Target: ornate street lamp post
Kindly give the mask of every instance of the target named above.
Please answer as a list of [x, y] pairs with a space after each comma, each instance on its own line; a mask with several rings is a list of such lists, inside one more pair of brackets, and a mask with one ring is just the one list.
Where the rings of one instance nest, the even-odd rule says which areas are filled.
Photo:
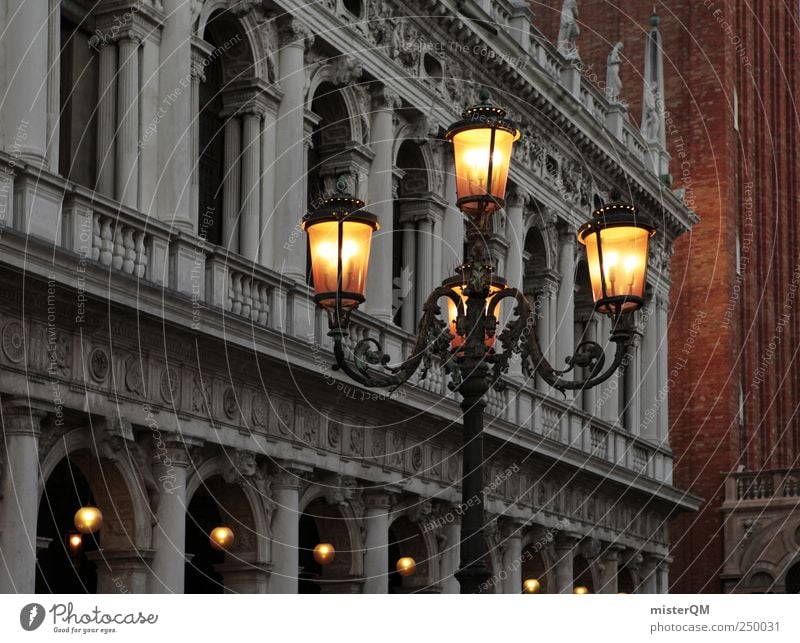
[[[616, 203], [600, 207], [578, 233], [579, 240], [586, 248], [596, 309], [613, 317], [611, 340], [616, 346], [613, 362], [605, 371], [605, 351], [596, 342], [581, 342], [563, 370], [555, 370], [544, 357], [537, 338], [536, 320], [525, 294], [496, 276], [489, 249], [492, 214], [502, 208], [513, 145], [520, 133], [502, 109], [488, 104], [488, 95], [481, 95], [482, 103], [465, 111], [445, 136], [454, 146], [458, 206], [468, 219], [465, 263], [424, 302], [413, 353], [406, 361], [394, 366], [375, 338], [360, 339], [352, 348], [346, 343], [350, 314], [363, 302], [371, 234], [378, 226], [376, 217], [364, 210], [364, 202], [342, 194], [326, 200], [305, 220], [304, 227], [308, 232], [316, 302], [329, 313], [329, 335], [334, 340], [335, 367], [363, 386], [396, 388], [405, 382], [422, 366], [422, 378], [437, 359], [450, 375], [449, 388], [462, 396], [463, 430], [462, 515], [459, 571], [457, 575], [462, 593], [477, 593], [488, 579], [484, 525], [483, 437], [485, 396], [491, 387], [501, 391], [512, 354], [520, 354], [526, 375], [536, 373], [558, 391], [588, 389], [608, 379], [622, 364], [633, 337], [619, 320], [642, 306], [650, 239], [656, 228], [631, 205]], [[505, 298], [516, 303], [512, 319], [496, 338], [499, 307]], [[589, 373], [582, 382], [561, 377], [579, 366]], [[440, 301], [446, 298], [450, 313], [446, 320], [440, 317]]]

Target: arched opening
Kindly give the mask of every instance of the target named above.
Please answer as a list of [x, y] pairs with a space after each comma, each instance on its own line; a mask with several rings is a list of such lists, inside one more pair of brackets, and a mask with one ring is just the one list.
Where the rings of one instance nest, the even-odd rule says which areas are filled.
[[796, 594], [800, 593], [800, 563], [796, 563], [787, 571], [785, 583], [785, 593], [790, 594]]
[[97, 567], [87, 554], [98, 550], [103, 529], [94, 534], [80, 536], [80, 546], [70, 546], [69, 536], [77, 533], [74, 523], [75, 514], [81, 506], [96, 505], [96, 500], [91, 491], [89, 483], [78, 465], [78, 461], [88, 462], [88, 454], [76, 453], [72, 459], [64, 458], [54, 469], [46, 482], [39, 507], [37, 526], [37, 562], [35, 592], [40, 593], [97, 593]]
[[[241, 486], [225, 482], [221, 476], [211, 476], [193, 494], [186, 513], [186, 542], [185, 593], [221, 593], [226, 591], [240, 593], [257, 593], [263, 590], [264, 583], [258, 576], [259, 566], [256, 561], [257, 539], [254, 516], [250, 503]], [[232, 544], [223, 551], [211, 544], [210, 533], [217, 527], [228, 527], [233, 531], [234, 539]]]
[[199, 88], [197, 113], [199, 136], [197, 166], [199, 232], [210, 243], [224, 245], [234, 252], [239, 252], [239, 223], [240, 211], [245, 199], [253, 197], [245, 192], [250, 190], [242, 184], [241, 157], [247, 143], [243, 140], [242, 117], [239, 110], [249, 104], [257, 94], [253, 56], [241, 23], [228, 11], [219, 10], [213, 13], [206, 23], [203, 38], [208, 52], [203, 60], [203, 73]]
[[401, 143], [397, 154], [396, 165], [401, 174], [397, 190], [397, 197], [393, 203], [393, 250], [392, 254], [393, 286], [393, 303], [394, 323], [411, 333], [416, 330], [417, 315], [422, 303], [421, 298], [425, 293], [417, 293], [417, 253], [424, 231], [420, 231], [419, 223], [427, 214], [426, 195], [429, 189], [427, 165], [419, 145], [407, 139]]
[[[534, 579], [538, 581], [540, 586], [539, 593], [548, 593], [553, 590], [549, 586], [547, 575], [548, 569], [543, 556], [533, 543], [523, 549], [522, 559], [523, 560], [521, 577], [524, 584], [525, 580]], [[522, 591], [521, 587], [518, 591]]]
[[[404, 517], [400, 517], [391, 524], [389, 531], [389, 540], [387, 568], [389, 579], [389, 593], [397, 594], [423, 592], [430, 589], [430, 555], [423, 536], [417, 524]], [[412, 558], [416, 564], [414, 573], [409, 576], [402, 576], [397, 569], [397, 564], [400, 559], [406, 557]]]
[[[747, 584], [748, 590], [751, 593], [772, 593], [775, 581], [771, 574], [761, 571], [753, 574], [750, 578]], [[788, 591], [785, 593], [793, 593]], [[787, 575], [787, 582], [788, 580], [788, 573]]]
[[584, 587], [588, 589], [589, 593], [594, 593], [595, 589], [590, 565], [586, 558], [580, 554], [573, 557], [573, 588]]
[[[317, 498], [310, 503], [300, 517], [299, 552], [300, 580], [299, 593], [354, 593], [360, 590], [359, 582], [352, 574], [353, 559], [350, 533], [348, 529], [348, 520], [343, 514], [339, 506], [330, 504], [322, 498]], [[321, 543], [328, 543], [332, 545], [335, 552], [333, 560], [323, 566], [314, 559], [314, 548]]]

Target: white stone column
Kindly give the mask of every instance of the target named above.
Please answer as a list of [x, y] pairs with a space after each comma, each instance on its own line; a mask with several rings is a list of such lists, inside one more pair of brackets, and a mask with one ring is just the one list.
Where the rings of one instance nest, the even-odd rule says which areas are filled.
[[390, 511], [392, 506], [392, 497], [389, 493], [381, 492], [373, 492], [365, 495], [364, 532], [364, 573], [365, 579], [363, 587], [363, 594], [384, 594], [388, 592], [388, 548]]
[[58, 173], [60, 140], [60, 83], [61, 23], [60, 0], [49, 0], [48, 40], [47, 114], [47, 126], [46, 139], [48, 167], [52, 173]]
[[521, 534], [517, 525], [512, 525], [511, 530], [505, 540], [505, 549], [503, 552], [503, 569], [507, 575], [503, 583], [503, 593], [508, 594], [520, 594], [522, 590], [522, 541]]
[[601, 563], [600, 586], [597, 593], [614, 594], [618, 593], [618, 578], [620, 554], [622, 547], [618, 545], [610, 545], [605, 551], [602, 556]]
[[669, 446], [669, 413], [668, 382], [669, 378], [668, 365], [669, 300], [668, 295], [657, 295], [656, 299], [657, 335], [657, 360], [659, 405], [657, 417], [657, 428], [656, 437], [659, 443], [665, 446]]
[[642, 437], [652, 440], [657, 440], [659, 403], [658, 399], [659, 379], [657, 353], [659, 341], [657, 311], [654, 298], [651, 298], [646, 307], [642, 308], [643, 321], [643, 334], [641, 346], [640, 412], [640, 425]]
[[564, 534], [557, 537], [555, 543], [555, 569], [556, 593], [565, 594], [571, 594], [573, 590], [574, 578], [573, 561], [575, 544], [579, 538], [569, 534]]
[[640, 421], [641, 415], [641, 341], [642, 337], [638, 332], [634, 332], [628, 361], [624, 373], [625, 408], [623, 410], [625, 422], [625, 427], [632, 435], [639, 435], [641, 427]]
[[8, 3], [6, 17], [8, 21], [3, 32], [3, 47], [6, 85], [3, 89], [4, 100], [2, 105], [5, 147], [7, 152], [19, 160], [42, 167], [46, 165], [48, 49], [48, 17], [49, 3], [45, 0]]
[[650, 555], [644, 555], [643, 561], [640, 566], [640, 580], [637, 593], [650, 594], [655, 594], [659, 593], [657, 587], [657, 574], [658, 560]]
[[231, 114], [224, 124], [224, 164], [223, 195], [222, 232], [222, 245], [230, 251], [235, 253], [239, 252], [239, 225], [241, 197], [241, 121], [237, 115]]
[[276, 134], [277, 126], [276, 119], [277, 115], [275, 107], [268, 106], [264, 115], [261, 142], [262, 147], [261, 156], [261, 219], [259, 235], [260, 242], [259, 253], [259, 263], [264, 266], [269, 267], [273, 265], [273, 242], [276, 223], [275, 218], [275, 187], [276, 165], [281, 161], [276, 158]]
[[[402, 246], [401, 279], [404, 271], [415, 270], [417, 265], [416, 258], [416, 245], [417, 237], [415, 224], [411, 219], [407, 219], [400, 223], [403, 227]], [[416, 300], [418, 281], [402, 300], [401, 307], [401, 327], [408, 332], [414, 332], [415, 328], [417, 311]]]
[[416, 280], [416, 303], [415, 310], [418, 316], [422, 314], [422, 304], [433, 288], [433, 220], [427, 216], [417, 222], [417, 235]]
[[276, 126], [276, 171], [275, 175], [276, 193], [273, 257], [273, 268], [281, 273], [285, 279], [293, 279], [304, 282], [306, 275], [306, 241], [299, 227], [300, 222], [306, 211], [306, 194], [303, 188], [305, 177], [305, 153], [304, 122], [305, 118], [304, 103], [305, 77], [304, 54], [307, 43], [313, 42], [310, 30], [293, 17], [281, 26], [280, 33], [281, 37], [279, 59], [279, 82], [283, 95], [278, 111], [278, 120]]
[[[570, 226], [565, 226], [559, 230], [559, 270], [561, 278], [557, 299], [557, 327], [555, 361], [550, 363], [558, 370], [565, 366], [564, 360], [573, 354], [575, 348], [574, 343], [574, 300], [575, 278], [575, 247], [576, 241], [575, 230]], [[572, 373], [562, 376], [566, 379], [572, 379]], [[567, 391], [567, 397], [571, 400], [572, 394]]]
[[239, 246], [240, 253], [247, 259], [255, 263], [259, 261], [260, 219], [261, 210], [260, 203], [261, 147], [261, 114], [253, 108], [243, 114], [243, 128], [241, 178], [241, 214], [239, 228], [240, 237]]
[[[559, 368], [554, 359], [556, 341], [557, 309], [557, 295], [560, 283], [550, 276], [543, 276], [541, 283], [536, 286], [538, 293], [538, 302], [537, 335], [544, 358], [555, 368]], [[551, 392], [551, 387], [542, 378], [537, 376], [536, 381], [537, 389], [544, 393]]]
[[[603, 337], [598, 342], [598, 320], [596, 314], [590, 313], [585, 325], [582, 341], [593, 341], [597, 342], [602, 346]], [[593, 415], [597, 413], [597, 388], [585, 389], [582, 393], [582, 402], [583, 410]], [[586, 377], [589, 373], [589, 369], [583, 369], [582, 377]]]
[[[442, 273], [445, 278], [455, 275], [455, 270], [463, 261], [463, 255], [465, 231], [464, 216], [454, 205], [457, 199], [456, 188], [456, 181], [452, 143], [444, 146], [445, 163], [445, 198], [448, 204], [444, 214], [443, 225]], [[519, 287], [523, 287], [520, 282]]]
[[174, 438], [166, 445], [166, 453], [157, 464], [157, 478], [160, 486], [158, 503], [156, 513], [156, 523], [153, 528], [153, 544], [154, 556], [152, 566], [151, 593], [183, 593], [185, 576], [185, 547], [187, 499], [186, 494], [186, 486], [187, 470], [190, 460], [186, 444]]
[[448, 594], [458, 594], [460, 591], [460, 585], [455, 575], [458, 571], [460, 559], [460, 517], [456, 512], [455, 507], [448, 507], [447, 522], [444, 527], [444, 536], [440, 558], [442, 585], [442, 592]]
[[272, 571], [269, 583], [269, 594], [298, 594], [299, 558], [299, 494], [301, 486], [301, 472], [292, 468], [284, 468], [272, 477], [273, 500], [276, 506], [272, 523]]
[[191, 3], [181, 0], [163, 0], [165, 19], [162, 27], [159, 51], [158, 88], [160, 106], [168, 105], [158, 125], [158, 215], [160, 219], [179, 228], [192, 232], [197, 232], [197, 211], [191, 209], [192, 168], [196, 161], [192, 155], [193, 114], [192, 93], [192, 26]]
[[522, 190], [515, 188], [507, 194], [505, 211], [507, 217], [506, 230], [506, 236], [508, 243], [508, 249], [504, 276], [510, 287], [523, 288], [523, 256], [525, 239], [524, 220], [524, 209], [527, 196]]
[[656, 592], [662, 594], [669, 594], [669, 566], [673, 559], [670, 557], [666, 557], [658, 563], [656, 574], [657, 574], [657, 583]]
[[139, 128], [139, 54], [140, 38], [131, 31], [120, 36], [118, 45], [117, 104], [117, 114], [115, 194], [118, 201], [127, 206], [136, 208], [138, 197], [138, 166], [139, 148], [138, 144]]
[[96, 188], [99, 193], [110, 198], [114, 198], [115, 182], [115, 133], [117, 125], [116, 106], [117, 84], [117, 46], [115, 42], [109, 42], [100, 40], [98, 44], [98, 91], [96, 148], [97, 178]]
[[35, 588], [36, 555], [37, 537], [39, 457], [38, 446], [42, 419], [46, 416], [48, 404], [26, 399], [8, 401], [3, 407], [2, 420], [3, 440], [5, 444], [5, 471], [0, 477], [0, 593], [33, 593]]
[[372, 95], [372, 109], [370, 135], [370, 147], [374, 155], [370, 168], [368, 180], [369, 197], [368, 202], [369, 209], [378, 216], [380, 228], [373, 237], [368, 274], [366, 302], [366, 310], [374, 316], [385, 321], [392, 321], [393, 265], [393, 219], [394, 215], [393, 184], [393, 158], [394, 134], [393, 115], [394, 109], [400, 105], [400, 98], [385, 88]]
[[[598, 411], [603, 420], [613, 424], [619, 423], [620, 417], [619, 406], [620, 388], [623, 384], [623, 378], [618, 370], [607, 381], [600, 385], [597, 401]], [[611, 319], [608, 316], [604, 315], [600, 317], [599, 326], [599, 332], [600, 344], [606, 349], [606, 354], [610, 356], [610, 352], [616, 349], [615, 345], [609, 341], [612, 325]]]

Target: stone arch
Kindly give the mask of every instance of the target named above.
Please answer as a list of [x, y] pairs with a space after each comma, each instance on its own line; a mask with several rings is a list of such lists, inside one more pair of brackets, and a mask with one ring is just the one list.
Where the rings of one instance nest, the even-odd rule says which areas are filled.
[[151, 546], [152, 530], [152, 513], [145, 489], [145, 483], [134, 468], [132, 458], [122, 454], [113, 460], [97, 456], [96, 444], [89, 427], [80, 427], [72, 430], [56, 441], [42, 459], [39, 482], [39, 492], [40, 504], [46, 482], [60, 462], [67, 458], [77, 466], [89, 484], [96, 503], [103, 513], [102, 548], [120, 550], [146, 549]]
[[[241, 61], [249, 60], [248, 75], [272, 83], [276, 82], [276, 62], [273, 53], [266, 40], [267, 29], [259, 22], [256, 9], [238, 15], [231, 11], [230, 4], [227, 0], [207, 0], [200, 9], [195, 26], [195, 32], [198, 37], [208, 41], [209, 29], [214, 30], [216, 19], [222, 17], [226, 29], [218, 31], [215, 35], [224, 37], [218, 45], [233, 40], [235, 45], [242, 44], [242, 50], [234, 52], [234, 58]], [[231, 80], [231, 75], [226, 75], [226, 80]], [[228, 33], [219, 33], [224, 30]]]
[[748, 543], [741, 557], [740, 569], [745, 570], [755, 569], [759, 564], [765, 563], [770, 565], [776, 570], [773, 576], [778, 577], [782, 571], [791, 565], [797, 553], [797, 545], [794, 541], [795, 530], [800, 526], [800, 516], [787, 521], [785, 518], [778, 518], [760, 527], [752, 538], [748, 538]]
[[339, 541], [346, 543], [342, 551], [349, 551], [351, 555], [347, 573], [354, 577], [360, 577], [363, 573], [363, 558], [355, 553], [363, 551], [362, 533], [360, 527], [360, 511], [357, 507], [358, 502], [351, 498], [336, 498], [334, 502], [329, 502], [331, 491], [343, 491], [345, 496], [349, 495], [350, 489], [341, 485], [321, 485], [315, 484], [307, 487], [301, 496], [299, 503], [299, 510], [301, 514], [306, 513], [309, 507], [317, 501], [323, 501], [336, 510], [325, 514], [327, 518], [336, 521]]
[[583, 586], [588, 588], [590, 593], [594, 593], [598, 586], [595, 567], [590, 561], [581, 554], [576, 554], [573, 558], [573, 587]]
[[206, 460], [191, 470], [186, 482], [186, 496], [187, 506], [201, 487], [208, 487], [213, 480], [220, 479], [225, 485], [219, 494], [219, 500], [231, 502], [223, 507], [230, 516], [236, 537], [236, 541], [232, 552], [237, 556], [245, 556], [259, 562], [270, 560], [271, 513], [268, 509], [270, 501], [265, 491], [259, 490], [256, 485], [245, 478], [239, 484], [225, 482], [224, 478], [230, 471], [233, 465], [230, 457], [225, 454]]
[[[349, 136], [347, 140], [362, 143], [367, 143], [368, 124], [365, 120], [364, 107], [361, 103], [357, 90], [353, 85], [343, 83], [342, 72], [334, 62], [321, 64], [313, 69], [308, 80], [305, 103], [306, 110], [314, 112], [313, 103], [320, 96], [320, 92], [329, 93], [333, 90], [337, 92], [344, 106], [344, 112], [349, 128]], [[349, 72], [349, 80], [356, 80], [361, 73], [354, 69]], [[360, 63], [353, 63], [357, 66]]]
[[785, 577], [784, 584], [785, 592], [795, 594], [800, 593], [800, 561], [798, 561], [788, 569]]
[[412, 125], [405, 125], [399, 130], [394, 144], [393, 155], [395, 166], [404, 172], [400, 185], [399, 193], [401, 197], [427, 193], [434, 191], [437, 184], [435, 173], [436, 163], [430, 145], [426, 142], [420, 144], [417, 137], [411, 134]]
[[552, 532], [537, 528], [528, 530], [523, 534], [522, 543], [522, 562], [521, 577], [523, 581], [529, 578], [538, 579], [541, 585], [541, 593], [556, 593], [555, 570], [555, 559], [551, 554], [549, 545], [553, 540]]

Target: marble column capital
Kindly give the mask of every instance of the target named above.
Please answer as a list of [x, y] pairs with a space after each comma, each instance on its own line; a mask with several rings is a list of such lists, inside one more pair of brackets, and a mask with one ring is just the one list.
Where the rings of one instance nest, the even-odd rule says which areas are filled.
[[299, 490], [305, 485], [310, 474], [313, 468], [298, 462], [292, 461], [286, 461], [282, 462], [278, 462], [271, 476], [271, 487], [273, 491], [288, 490]]
[[619, 562], [626, 547], [619, 543], [611, 543], [606, 545], [600, 555], [600, 558], [605, 561], [615, 562]]
[[382, 85], [372, 91], [371, 96], [371, 106], [373, 110], [393, 110], [397, 109], [403, 104], [399, 94], [384, 85]]
[[290, 18], [279, 24], [279, 43], [281, 47], [296, 47], [304, 49], [308, 49], [313, 46], [315, 38], [310, 27], [309, 27], [296, 18]]
[[522, 208], [530, 201], [530, 196], [528, 192], [520, 188], [515, 186], [508, 191], [506, 198], [506, 211], [510, 208]]
[[577, 532], [566, 530], [567, 531], [562, 531], [557, 534], [554, 540], [554, 546], [557, 551], [562, 551], [573, 550], [582, 539], [583, 535]]
[[41, 434], [41, 422], [53, 409], [53, 405], [40, 400], [25, 398], [11, 399], [3, 405], [3, 432], [6, 436], [11, 435], [26, 435], [37, 437]]
[[203, 441], [187, 437], [177, 433], [163, 433], [156, 445], [156, 452], [153, 459], [167, 467], [174, 466], [182, 468], [187, 468], [196, 458], [196, 451], [204, 445]]
[[389, 512], [396, 505], [401, 490], [390, 487], [382, 487], [379, 489], [366, 490], [363, 494], [364, 509]]
[[558, 241], [560, 246], [575, 246], [577, 242], [577, 228], [570, 224], [565, 224], [558, 227]]

